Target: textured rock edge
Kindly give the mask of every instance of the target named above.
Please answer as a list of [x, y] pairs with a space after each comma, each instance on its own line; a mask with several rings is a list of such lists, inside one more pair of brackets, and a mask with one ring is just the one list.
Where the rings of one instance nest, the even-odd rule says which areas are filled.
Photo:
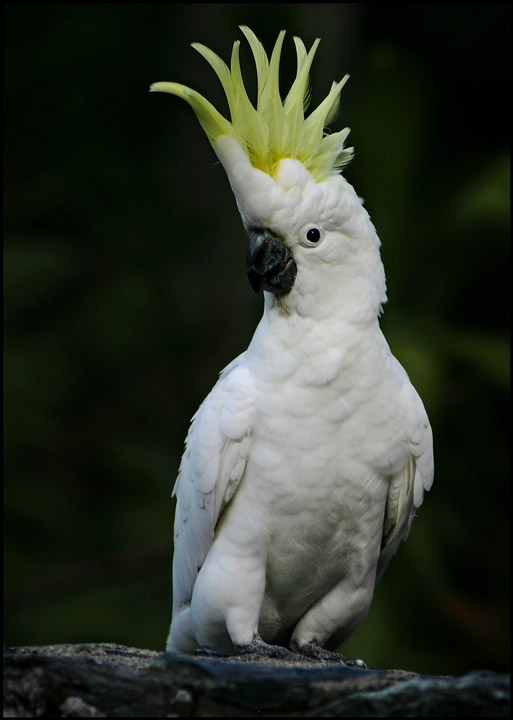
[[426, 676], [402, 670], [357, 670], [334, 663], [310, 662], [291, 664], [276, 660], [256, 663], [247, 658], [219, 658], [170, 655], [110, 643], [4, 648], [4, 717], [289, 717], [293, 716], [312, 717], [406, 717], [416, 716], [439, 717], [507, 717], [510, 713], [510, 680], [508, 675], [476, 670], [456, 677]]

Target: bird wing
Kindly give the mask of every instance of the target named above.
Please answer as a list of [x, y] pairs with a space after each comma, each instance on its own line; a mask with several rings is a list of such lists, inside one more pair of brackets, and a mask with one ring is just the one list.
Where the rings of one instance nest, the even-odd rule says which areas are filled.
[[192, 420], [177, 480], [173, 492], [177, 499], [175, 518], [173, 580], [173, 614], [189, 605], [197, 575], [214, 540], [216, 525], [222, 512], [235, 493], [245, 471], [248, 456], [253, 405], [253, 387], [251, 376], [242, 354], [223, 370], [218, 381], [198, 410]]
[[416, 511], [422, 504], [424, 493], [432, 487], [434, 468], [432, 432], [423, 404], [405, 373], [408, 395], [410, 433], [407, 441], [408, 459], [402, 470], [390, 478], [385, 510], [381, 551], [377, 571], [377, 580], [379, 580], [402, 539], [406, 539]]

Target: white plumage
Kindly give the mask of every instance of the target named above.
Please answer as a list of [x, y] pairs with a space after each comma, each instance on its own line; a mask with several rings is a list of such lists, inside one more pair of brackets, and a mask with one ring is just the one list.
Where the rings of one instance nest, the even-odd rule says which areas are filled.
[[[226, 368], [193, 419], [174, 492], [177, 498], [173, 579], [173, 618], [166, 649], [187, 653], [203, 647], [215, 652], [248, 651], [271, 643], [318, 656], [319, 647], [334, 649], [356, 628], [369, 609], [375, 585], [401, 540], [407, 535], [416, 509], [433, 482], [432, 435], [426, 412], [405, 371], [394, 358], [379, 327], [378, 316], [386, 299], [384, 274], [376, 231], [351, 185], [337, 171], [315, 177], [300, 159], [288, 156], [277, 161], [272, 174], [255, 167], [246, 146], [224, 132], [210, 140], [227, 173], [246, 229], [251, 238], [249, 268], [251, 282], [264, 287], [265, 310], [249, 347]], [[307, 55], [298, 49], [298, 62]]]
[[[379, 306], [384, 299], [384, 280], [375, 231], [351, 186], [339, 175], [316, 184], [297, 160], [283, 160], [284, 169], [266, 190], [276, 197], [276, 208], [263, 224], [290, 245], [298, 267], [295, 285], [281, 300], [265, 292], [265, 312], [248, 349], [225, 369], [193, 420], [176, 487], [173, 623], [167, 649], [189, 653], [199, 646], [226, 652], [251, 643], [256, 632], [266, 642], [282, 643], [292, 638], [299, 646], [312, 642], [333, 648], [354, 630], [369, 608], [376, 581], [409, 528], [415, 511], [432, 481], [431, 433], [425, 410], [405, 372], [392, 355], [378, 325]], [[304, 225], [321, 227], [325, 235], [317, 247], [304, 247], [299, 243]], [[254, 228], [257, 213], [233, 181], [246, 227]], [[256, 172], [241, 153], [238, 159], [249, 173]], [[291, 173], [298, 193], [286, 190]], [[238, 146], [226, 139], [232, 153], [239, 154]], [[261, 187], [257, 204], [265, 203]], [[237, 167], [235, 158], [225, 164]]]

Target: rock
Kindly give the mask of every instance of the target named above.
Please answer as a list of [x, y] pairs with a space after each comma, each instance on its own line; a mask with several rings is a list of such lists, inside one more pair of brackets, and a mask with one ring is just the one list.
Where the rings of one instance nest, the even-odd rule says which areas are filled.
[[170, 655], [108, 643], [4, 648], [4, 717], [294, 717], [393, 717], [509, 717], [509, 675], [477, 671], [454, 677], [424, 676], [407, 671], [346, 668], [342, 664], [311, 661], [292, 663], [271, 659], [257, 663], [248, 658], [223, 658]]

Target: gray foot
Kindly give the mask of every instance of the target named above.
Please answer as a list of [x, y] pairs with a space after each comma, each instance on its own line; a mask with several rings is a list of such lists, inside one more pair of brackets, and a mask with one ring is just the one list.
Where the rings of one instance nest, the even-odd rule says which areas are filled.
[[254, 657], [256, 659], [271, 658], [285, 660], [291, 662], [307, 662], [312, 659], [299, 652], [280, 646], [268, 644], [263, 641], [257, 633], [250, 644], [242, 645], [235, 645], [236, 654]]
[[366, 669], [367, 667], [365, 663], [360, 659], [349, 659], [342, 655], [342, 654], [330, 651], [320, 646], [313, 642], [307, 643], [301, 646], [294, 641], [291, 641], [290, 646], [291, 650], [307, 657], [325, 662], [337, 662], [349, 667], [361, 669]]

